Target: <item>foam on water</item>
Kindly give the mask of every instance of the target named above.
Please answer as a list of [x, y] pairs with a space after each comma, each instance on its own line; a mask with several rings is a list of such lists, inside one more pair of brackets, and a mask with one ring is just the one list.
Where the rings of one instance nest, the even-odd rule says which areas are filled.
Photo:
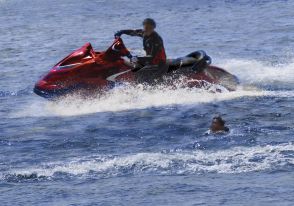
[[13, 114], [12, 117], [27, 116], [70, 116], [112, 111], [112, 112], [135, 109], [141, 109], [153, 107], [160, 107], [168, 105], [181, 105], [198, 104], [222, 101], [230, 100], [243, 97], [266, 96], [289, 97], [294, 97], [294, 90], [282, 91], [267, 91], [262, 88], [258, 88], [260, 84], [268, 84], [273, 85], [274, 83], [283, 82], [294, 83], [294, 63], [276, 67], [272, 66], [268, 66], [261, 62], [250, 60], [227, 60], [220, 64], [233, 74], [239, 77], [242, 83], [238, 91], [230, 92], [225, 91], [221, 93], [214, 92], [215, 87], [211, 87], [209, 90], [193, 88], [182, 88], [180, 81], [176, 88], [162, 85], [155, 87], [148, 87], [141, 85], [131, 86], [133, 85], [126, 85], [118, 87], [108, 92], [104, 95], [88, 99], [83, 98], [78, 95], [71, 95], [54, 102], [42, 101], [37, 101], [31, 102], [21, 110]]
[[62, 162], [57, 162], [45, 163], [39, 166], [40, 167], [17, 169], [1, 174], [2, 178], [13, 176], [18, 176], [51, 177], [59, 173], [64, 173], [74, 175], [84, 175], [90, 172], [101, 173], [106, 173], [109, 175], [117, 175], [125, 173], [147, 173], [154, 172], [160, 174], [209, 173], [213, 172], [220, 173], [238, 173], [259, 171], [275, 169], [286, 166], [293, 166], [294, 160], [291, 156], [294, 152], [294, 145], [289, 143], [272, 146], [272, 145], [248, 147], [238, 147], [217, 151], [204, 151], [200, 150], [192, 151], [176, 151], [164, 153], [159, 152], [155, 153], [142, 153], [130, 154], [122, 156], [96, 156], [83, 158]]
[[294, 63], [285, 64], [281, 65], [269, 65], [266, 63], [254, 60], [234, 59], [229, 60], [225, 60], [220, 63], [220, 66], [224, 68], [228, 71], [235, 75], [244, 83], [257, 85], [261, 83], [273, 84], [276, 83], [294, 83]]
[[159, 107], [169, 105], [185, 105], [190, 104], [205, 103], [228, 100], [245, 96], [257, 96], [264, 95], [264, 91], [240, 91], [236, 92], [214, 93], [207, 92], [206, 90], [180, 88], [176, 89], [166, 88], [165, 87], [153, 89], [154, 88], [145, 89], [139, 85], [137, 86], [130, 86], [117, 88], [109, 92], [105, 95], [94, 98], [86, 99], [77, 95], [74, 95], [66, 97], [54, 102], [49, 102], [45, 101], [41, 102], [34, 102], [31, 104], [27, 105], [20, 111], [13, 115], [13, 117], [28, 116], [69, 116], [112, 111], [112, 112], [135, 109], [141, 109], [153, 107]]
[[68, 116], [81, 115], [102, 112], [113, 112], [136, 109], [143, 109], [153, 107], [160, 107], [174, 105], [191, 105], [209, 103], [213, 102], [224, 101], [245, 97], [269, 96], [278, 97], [294, 97], [294, 91], [273, 91], [251, 90], [245, 90], [241, 88], [238, 90], [233, 92], [213, 93], [206, 90], [199, 89], [193, 88], [195, 89], [179, 88], [174, 90], [170, 88], [144, 89], [139, 86], [129, 86], [115, 89], [111, 91], [106, 95], [100, 96], [96, 98], [86, 99], [75, 95], [66, 97], [54, 102], [49, 102], [45, 101], [41, 102], [35, 102], [26, 106], [25, 108], [12, 115], [12, 117], [35, 116]]
[[263, 95], [263, 92], [249, 91], [217, 93], [217, 94], [208, 92], [205, 90], [179, 88], [175, 90], [167, 88], [148, 89], [146, 90], [138, 86], [133, 87], [119, 88], [112, 91], [107, 95], [96, 99], [86, 100], [72, 96], [53, 103], [49, 103], [47, 106], [48, 111], [53, 112], [53, 114], [65, 116], [72, 115], [77, 115], [100, 112], [114, 111], [120, 111], [134, 109], [141, 109], [153, 107], [159, 107], [169, 105], [183, 105], [205, 103], [227, 100], [245, 96], [258, 96]]

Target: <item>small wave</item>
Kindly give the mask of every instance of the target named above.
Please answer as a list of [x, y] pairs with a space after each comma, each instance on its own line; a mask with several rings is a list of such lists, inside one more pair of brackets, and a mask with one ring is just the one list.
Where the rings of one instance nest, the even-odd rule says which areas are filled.
[[21, 182], [35, 180], [39, 181], [44, 179], [44, 180], [48, 179], [48, 177], [44, 177], [37, 175], [39, 174], [33, 173], [31, 174], [11, 174], [5, 175], [5, 179], [9, 182]]
[[86, 175], [90, 173], [99, 174], [103, 174], [109, 176], [114, 176], [128, 174], [134, 174], [149, 173], [179, 175], [182, 174], [217, 173], [237, 173], [254, 172], [268, 170], [279, 170], [285, 167], [294, 165], [294, 160], [293, 156], [294, 150], [294, 145], [290, 143], [286, 144], [261, 146], [247, 147], [237, 147], [225, 150], [217, 151], [183, 151], [162, 153], [143, 153], [131, 154], [123, 156], [106, 156], [90, 157], [82, 159], [73, 160], [68, 163], [49, 163], [37, 168], [29, 168], [9, 171], [9, 174], [1, 175], [7, 179], [12, 177], [16, 178], [19, 177], [27, 179], [27, 177], [34, 178], [54, 177], [54, 175], [62, 174], [77, 175]]
[[267, 65], [264, 63], [254, 60], [231, 59], [232, 60], [226, 60], [221, 63], [221, 66], [230, 72], [235, 75], [240, 79], [242, 83], [258, 85], [259, 84], [265, 84], [269, 85], [276, 84], [281, 84], [281, 83], [285, 84], [294, 83], [294, 63], [287, 64], [283, 65], [277, 65], [273, 66], [271, 65]]
[[13, 96], [23, 96], [34, 93], [32, 91], [32, 89], [28, 88], [25, 89], [17, 91], [0, 91], [0, 97]]

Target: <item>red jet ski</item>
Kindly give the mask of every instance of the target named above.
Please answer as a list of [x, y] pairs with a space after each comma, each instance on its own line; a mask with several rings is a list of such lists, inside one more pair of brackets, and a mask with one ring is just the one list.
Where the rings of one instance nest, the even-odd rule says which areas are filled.
[[55, 98], [79, 91], [80, 95], [82, 90], [86, 94], [94, 92], [104, 92], [112, 88], [115, 84], [125, 82], [130, 83], [165, 84], [172, 84], [182, 78], [181, 85], [189, 87], [203, 87], [212, 84], [220, 85], [230, 91], [234, 91], [238, 84], [238, 79], [233, 75], [222, 69], [215, 66], [207, 65], [202, 69], [197, 68], [199, 64], [203, 64], [203, 60], [210, 62], [210, 60], [204, 51], [198, 51], [177, 59], [171, 59], [167, 61], [167, 67], [163, 72], [157, 68], [148, 66], [139, 68], [123, 57], [129, 55], [130, 53], [125, 46], [121, 38], [117, 38], [113, 43], [106, 51], [98, 52], [94, 51], [90, 43], [86, 44], [66, 57], [58, 63], [40, 80], [35, 84], [34, 92], [41, 97], [50, 98]]

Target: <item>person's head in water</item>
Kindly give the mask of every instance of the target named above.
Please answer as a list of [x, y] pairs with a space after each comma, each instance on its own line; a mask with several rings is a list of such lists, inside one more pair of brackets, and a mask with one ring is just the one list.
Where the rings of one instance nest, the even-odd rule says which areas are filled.
[[150, 18], [146, 18], [143, 22], [143, 28], [144, 32], [147, 36], [151, 35], [154, 31], [156, 27], [156, 22], [152, 19]]
[[229, 130], [229, 128], [225, 126], [225, 121], [219, 116], [215, 116], [217, 117], [214, 117], [211, 124], [210, 129], [212, 133], [224, 132], [228, 132]]

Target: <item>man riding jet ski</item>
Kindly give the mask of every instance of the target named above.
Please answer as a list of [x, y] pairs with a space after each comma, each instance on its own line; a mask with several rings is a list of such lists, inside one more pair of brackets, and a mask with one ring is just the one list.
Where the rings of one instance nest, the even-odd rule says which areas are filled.
[[165, 67], [166, 63], [166, 55], [164, 47], [163, 41], [159, 34], [155, 31], [156, 25], [155, 21], [152, 19], [148, 18], [143, 21], [143, 31], [142, 29], [132, 30], [124, 30], [118, 31], [115, 35], [116, 38], [120, 37], [123, 34], [134, 36], [142, 37], [143, 39], [143, 46], [146, 53], [146, 57], [133, 57], [130, 53], [128, 56], [133, 63], [137, 63], [144, 66], [149, 65], [156, 65], [160, 67]]
[[[146, 53], [146, 57], [133, 57], [130, 53], [128, 56], [131, 62], [135, 64], [138, 69], [143, 67], [147, 68], [152, 69], [162, 70], [162, 72], [166, 72], [168, 68], [165, 49], [163, 41], [161, 37], [155, 30], [156, 26], [156, 22], [150, 18], [146, 18], [143, 22], [143, 29], [131, 30], [121, 30], [115, 33], [115, 38], [119, 38], [124, 34], [131, 36], [135, 36], [143, 38], [143, 47]], [[207, 65], [211, 63], [211, 59], [202, 51], [190, 54], [191, 58], [197, 56], [197, 58], [202, 60], [197, 63], [199, 64], [194, 65], [193, 70], [202, 69], [206, 67]]]
[[[132, 84], [145, 83], [153, 85], [160, 84], [165, 84], [177, 87], [179, 80], [182, 87], [200, 87], [209, 89], [210, 85], [218, 85], [229, 91], [234, 91], [239, 83], [237, 78], [223, 69], [210, 65], [211, 59], [202, 51], [193, 52], [186, 56], [175, 59], [166, 59], [163, 42], [159, 35], [154, 31], [155, 27], [155, 22], [149, 19], [143, 21], [144, 30], [124, 30], [116, 33], [116, 39], [106, 51], [95, 52], [90, 43], [85, 44], [84, 46], [70, 54], [58, 63], [42, 78], [35, 85], [34, 92], [38, 95], [47, 98], [54, 99], [58, 97], [77, 92], [81, 95], [88, 96], [97, 93], [104, 93], [110, 90], [118, 83], [128, 83]], [[122, 34], [126, 34], [143, 37], [144, 45], [147, 56], [136, 58], [132, 56], [120, 37]], [[130, 58], [132, 61], [126, 61], [125, 56]]]

